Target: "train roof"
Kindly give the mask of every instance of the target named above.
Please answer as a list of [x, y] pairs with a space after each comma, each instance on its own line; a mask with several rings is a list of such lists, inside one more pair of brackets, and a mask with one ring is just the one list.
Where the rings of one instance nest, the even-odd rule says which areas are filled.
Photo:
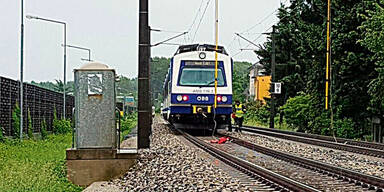
[[[214, 52], [216, 47], [215, 45], [205, 44], [192, 44], [190, 45], [183, 45], [179, 46], [178, 50], [176, 51], [175, 55], [188, 52], [197, 51], [209, 51]], [[228, 54], [223, 46], [218, 46], [218, 53], [219, 53], [223, 54], [228, 55]]]

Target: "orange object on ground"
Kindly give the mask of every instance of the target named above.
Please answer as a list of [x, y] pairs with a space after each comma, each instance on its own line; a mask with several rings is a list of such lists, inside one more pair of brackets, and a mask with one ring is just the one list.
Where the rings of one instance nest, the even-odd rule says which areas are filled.
[[218, 144], [222, 144], [229, 140], [229, 138], [227, 137], [221, 137], [218, 142]]
[[229, 139], [228, 137], [222, 137], [218, 139], [211, 140], [210, 143], [213, 143], [222, 144], [230, 140]]

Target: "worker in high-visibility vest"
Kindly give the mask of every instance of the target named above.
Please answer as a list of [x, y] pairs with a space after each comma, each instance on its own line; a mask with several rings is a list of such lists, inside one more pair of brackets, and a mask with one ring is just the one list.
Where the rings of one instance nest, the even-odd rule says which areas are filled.
[[240, 127], [241, 129], [244, 120], [244, 116], [246, 112], [246, 109], [244, 105], [239, 102], [241, 101], [236, 100], [235, 103], [234, 110], [233, 110], [235, 113], [235, 117], [234, 119], [237, 125], [235, 129], [236, 132], [241, 132], [241, 131]]

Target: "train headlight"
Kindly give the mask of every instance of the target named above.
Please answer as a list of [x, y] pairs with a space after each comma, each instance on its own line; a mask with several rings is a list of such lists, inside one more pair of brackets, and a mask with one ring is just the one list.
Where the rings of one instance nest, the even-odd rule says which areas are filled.
[[227, 102], [228, 99], [227, 96], [222, 96], [222, 102]]
[[176, 99], [177, 99], [177, 101], [181, 102], [183, 100], [183, 96], [182, 95], [178, 95]]
[[202, 52], [199, 53], [199, 58], [201, 59], [205, 59], [206, 57], [206, 53]]
[[184, 95], [182, 98], [183, 101], [188, 101], [189, 99], [188, 95]]

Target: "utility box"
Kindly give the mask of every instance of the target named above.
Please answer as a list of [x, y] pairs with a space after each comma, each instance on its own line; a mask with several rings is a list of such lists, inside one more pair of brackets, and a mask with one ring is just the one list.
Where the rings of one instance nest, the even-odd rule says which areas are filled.
[[97, 181], [105, 181], [122, 176], [125, 173], [136, 163], [137, 155], [137, 150], [129, 150], [117, 148], [117, 144], [120, 140], [117, 135], [116, 115], [115, 111], [116, 107], [116, 97], [115, 89], [116, 75], [115, 70], [109, 69], [107, 65], [96, 63], [90, 63], [74, 70], [75, 86], [75, 129], [74, 140], [75, 146], [66, 150], [66, 156], [67, 178], [73, 183], [85, 187]]
[[89, 63], [84, 65], [79, 69], [74, 69], [75, 89], [75, 141], [76, 145], [75, 148], [80, 149], [94, 149], [98, 148], [111, 149], [116, 149], [117, 143], [116, 118], [115, 114], [116, 102], [115, 83], [116, 75], [114, 69], [109, 69], [107, 65], [96, 63]]

